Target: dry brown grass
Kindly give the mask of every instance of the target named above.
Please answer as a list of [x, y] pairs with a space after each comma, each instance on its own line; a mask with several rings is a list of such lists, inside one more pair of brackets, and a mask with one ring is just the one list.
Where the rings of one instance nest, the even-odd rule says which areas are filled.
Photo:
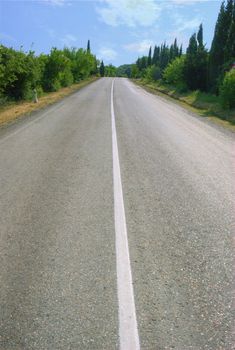
[[28, 115], [34, 111], [38, 110], [54, 103], [69, 95], [85, 86], [94, 81], [98, 79], [96, 76], [91, 78], [83, 81], [79, 83], [73, 85], [69, 87], [63, 88], [56, 92], [48, 93], [43, 96], [39, 98], [39, 102], [37, 103], [24, 101], [7, 105], [0, 108], [0, 125], [2, 125], [11, 122], [16, 119], [24, 115]]

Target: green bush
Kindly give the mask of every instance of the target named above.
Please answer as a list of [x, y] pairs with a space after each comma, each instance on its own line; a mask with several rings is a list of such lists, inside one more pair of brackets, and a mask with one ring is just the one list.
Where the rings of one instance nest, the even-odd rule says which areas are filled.
[[160, 79], [161, 79], [161, 71], [159, 67], [154, 65], [152, 66], [147, 68], [146, 71], [145, 76], [148, 80], [152, 81], [156, 81]]
[[235, 69], [233, 69], [226, 73], [221, 86], [220, 89], [220, 95], [222, 107], [229, 109], [235, 108]]
[[33, 51], [26, 53], [21, 49], [19, 51], [0, 45], [0, 105], [9, 101], [20, 100], [32, 100], [34, 93], [36, 87], [39, 96], [45, 91], [57, 91], [62, 87], [66, 87], [91, 75], [97, 73], [97, 61], [96, 57], [86, 50], [72, 48], [74, 49], [65, 48], [61, 50], [53, 48], [49, 54], [42, 54], [36, 57]]
[[166, 83], [170, 84], [174, 84], [180, 86], [181, 88], [184, 87], [185, 84], [184, 79], [184, 72], [185, 56], [180, 56], [182, 57], [178, 57], [171, 62], [166, 68], [163, 73], [163, 78]]
[[4, 47], [3, 45], [0, 45], [0, 95], [6, 96], [10, 99], [20, 100], [21, 99], [27, 99], [30, 94], [30, 91], [37, 86], [38, 82], [40, 79], [40, 69], [38, 61], [31, 50], [27, 55], [22, 51], [17, 51], [11, 48]]

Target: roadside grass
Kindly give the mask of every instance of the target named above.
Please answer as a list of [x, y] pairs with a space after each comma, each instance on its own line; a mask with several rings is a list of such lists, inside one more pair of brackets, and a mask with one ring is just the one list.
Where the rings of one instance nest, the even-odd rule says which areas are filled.
[[221, 107], [219, 97], [211, 94], [204, 93], [198, 90], [194, 91], [181, 92], [180, 90], [173, 86], [164, 84], [157, 82], [150, 82], [143, 79], [133, 80], [136, 84], [141, 86], [145, 88], [150, 92], [160, 95], [167, 98], [174, 99], [181, 105], [185, 108], [206, 118], [218, 124], [235, 132], [235, 109], [231, 110], [226, 110]]
[[41, 96], [38, 103], [33, 103], [35, 102], [30, 101], [10, 102], [0, 106], [0, 126], [11, 122], [20, 117], [24, 115], [29, 115], [33, 112], [41, 109], [54, 103], [75, 92], [79, 90], [85, 86], [99, 79], [98, 77], [92, 77], [82, 81], [78, 83], [65, 88], [63, 88], [55, 92], [46, 93]]

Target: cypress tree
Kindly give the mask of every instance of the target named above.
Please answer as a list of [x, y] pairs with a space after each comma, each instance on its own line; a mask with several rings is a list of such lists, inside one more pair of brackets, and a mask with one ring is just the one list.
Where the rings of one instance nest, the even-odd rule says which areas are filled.
[[[226, 44], [228, 44], [230, 30], [233, 19], [234, 0], [227, 0], [227, 4], [225, 8], [224, 0], [221, 6], [215, 28], [214, 36], [211, 47], [209, 59], [209, 75], [210, 87], [218, 91], [218, 85], [220, 76], [223, 71], [223, 66], [228, 58], [230, 48], [226, 47]], [[231, 37], [233, 36], [231, 33]]]
[[88, 40], [87, 45], [87, 53], [90, 53], [90, 40]]
[[138, 58], [136, 62], [136, 64], [139, 70], [141, 70], [141, 58]]
[[232, 18], [228, 34], [228, 36], [225, 49], [225, 61], [230, 63], [230, 62], [235, 60], [235, 0], [233, 1]]
[[149, 59], [145, 56], [143, 56], [140, 61], [140, 70], [142, 70], [146, 68], [147, 68], [147, 59]]
[[189, 89], [192, 90], [201, 89], [199, 90], [205, 91], [207, 88], [207, 52], [203, 44], [203, 29], [202, 25], [200, 25], [198, 33], [193, 34], [190, 39], [188, 49], [187, 47], [185, 62], [185, 68], [184, 72], [186, 83]]
[[152, 63], [153, 65], [157, 65], [159, 62], [159, 58], [160, 48], [155, 45], [153, 54]]
[[200, 24], [199, 29], [197, 36], [197, 40], [198, 42], [199, 48], [203, 48], [203, 31], [202, 24]]
[[177, 42], [177, 39], [175, 38], [173, 46], [173, 58], [175, 58], [179, 56], [179, 50]]
[[149, 52], [147, 62], [147, 66], [151, 66], [152, 62], [152, 49], [150, 45]]
[[171, 62], [174, 58], [175, 57], [174, 52], [174, 46], [173, 43], [170, 47], [169, 55], [169, 59]]
[[183, 50], [182, 43], [179, 50], [179, 57], [182, 56]]
[[165, 41], [163, 45], [161, 45], [160, 54], [160, 69], [163, 70], [165, 69], [169, 62], [170, 58], [170, 52], [169, 48], [166, 44]]
[[103, 77], [104, 77], [105, 69], [103, 61], [101, 61], [100, 70], [100, 76]]

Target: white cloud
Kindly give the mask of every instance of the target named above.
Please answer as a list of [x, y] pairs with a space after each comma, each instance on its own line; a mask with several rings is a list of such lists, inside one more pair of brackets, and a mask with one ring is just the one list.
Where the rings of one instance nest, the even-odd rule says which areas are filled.
[[186, 19], [186, 18], [178, 14], [175, 14], [173, 17], [178, 32], [182, 32], [188, 30], [194, 30], [198, 29], [199, 26], [202, 22], [202, 18], [196, 17], [190, 19]]
[[101, 3], [103, 7], [96, 8], [101, 20], [105, 23], [112, 26], [125, 25], [130, 27], [141, 26], [149, 26], [153, 25], [160, 15], [161, 9], [160, 5], [156, 1], [152, 0], [103, 0]]
[[124, 49], [127, 49], [125, 50], [135, 52], [142, 53], [147, 53], [150, 47], [154, 45], [154, 42], [151, 40], [141, 40], [143, 41], [127, 44], [128, 45], [124, 45]]
[[66, 46], [71, 46], [75, 41], [76, 43], [77, 39], [74, 35], [70, 34], [67, 34], [60, 39], [62, 43]]
[[98, 53], [98, 57], [103, 60], [108, 61], [114, 60], [117, 56], [117, 52], [111, 48], [104, 47], [100, 48], [100, 49]]

